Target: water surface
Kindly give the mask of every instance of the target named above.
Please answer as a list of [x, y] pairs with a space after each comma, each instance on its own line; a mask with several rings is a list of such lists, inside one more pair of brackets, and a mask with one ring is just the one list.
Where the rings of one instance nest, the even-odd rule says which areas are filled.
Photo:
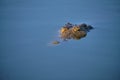
[[[118, 0], [62, 0], [2, 0], [0, 3], [0, 32], [1, 36], [0, 45], [0, 76], [1, 80], [120, 80], [119, 73], [120, 75], [120, 58], [119, 60], [120, 54], [120, 44], [119, 40], [120, 40], [119, 32], [120, 28], [119, 29], [120, 21], [120, 1]], [[48, 43], [55, 39], [58, 35], [58, 31], [61, 27], [63, 25], [68, 22], [75, 24], [84, 23], [92, 25], [95, 29], [90, 31], [86, 37], [82, 39], [77, 41], [73, 40], [65, 42], [58, 46], [48, 46]]]

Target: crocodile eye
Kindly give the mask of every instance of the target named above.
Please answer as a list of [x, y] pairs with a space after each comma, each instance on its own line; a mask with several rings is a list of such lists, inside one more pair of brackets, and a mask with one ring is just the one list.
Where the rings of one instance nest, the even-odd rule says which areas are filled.
[[68, 28], [64, 27], [62, 29], [61, 27], [60, 33], [64, 33], [64, 32], [68, 31]]

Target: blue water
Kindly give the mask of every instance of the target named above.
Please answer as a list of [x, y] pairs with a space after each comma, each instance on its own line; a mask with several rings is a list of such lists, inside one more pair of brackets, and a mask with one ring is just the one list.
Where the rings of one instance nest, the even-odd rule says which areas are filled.
[[[0, 80], [120, 80], [120, 37], [119, 33], [120, 27], [120, 0], [2, 0], [0, 3]], [[70, 22], [76, 24], [84, 23], [92, 25], [95, 29], [90, 31], [84, 39], [78, 40], [72, 40], [67, 42], [63, 42], [63, 43], [57, 46], [52, 46], [48, 44], [58, 36], [58, 31], [65, 23]]]

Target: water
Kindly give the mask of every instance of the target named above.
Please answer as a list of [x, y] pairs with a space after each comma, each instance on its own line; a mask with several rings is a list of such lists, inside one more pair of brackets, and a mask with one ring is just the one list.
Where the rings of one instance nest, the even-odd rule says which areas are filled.
[[[120, 38], [119, 34], [120, 34], [119, 30], [120, 20], [120, 1], [118, 0], [61, 0], [5, 0], [0, 1], [0, 33], [1, 37], [0, 44], [0, 80], [119, 80], [120, 68], [119, 58], [120, 56], [120, 44], [119, 42]], [[95, 29], [90, 31], [86, 37], [80, 40], [72, 40], [67, 42], [63, 42], [63, 43], [57, 46], [48, 46], [48, 43], [55, 39], [58, 35], [57, 31], [67, 22], [70, 22], [74, 24], [85, 23], [92, 25]]]

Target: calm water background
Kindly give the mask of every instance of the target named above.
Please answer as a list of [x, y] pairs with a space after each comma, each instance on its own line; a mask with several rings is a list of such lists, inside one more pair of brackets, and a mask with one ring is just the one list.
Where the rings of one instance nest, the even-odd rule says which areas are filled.
[[[0, 3], [0, 80], [120, 80], [120, 38], [119, 34], [120, 26], [120, 0], [1, 0]], [[57, 31], [67, 22], [70, 22], [74, 24], [85, 23], [90, 24], [96, 28], [88, 33], [87, 37], [77, 41], [71, 41], [65, 42], [58, 46], [48, 46], [48, 43], [55, 39], [58, 35]]]

